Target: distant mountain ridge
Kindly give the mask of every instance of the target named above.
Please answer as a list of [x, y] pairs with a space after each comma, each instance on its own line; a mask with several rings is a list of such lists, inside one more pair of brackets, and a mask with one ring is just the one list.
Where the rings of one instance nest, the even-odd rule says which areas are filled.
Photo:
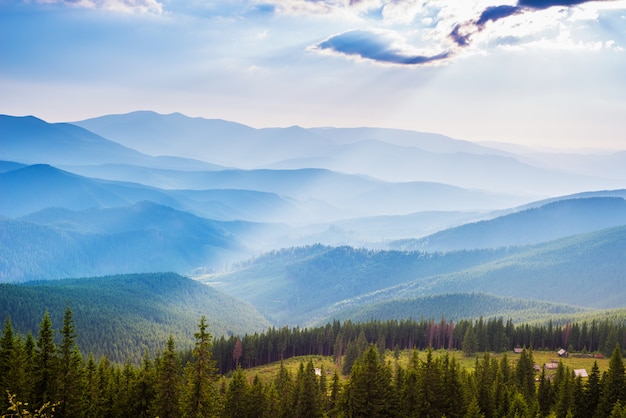
[[6, 115], [0, 115], [0, 155], [3, 160], [31, 164], [71, 165], [76, 164], [104, 164], [114, 161], [119, 163], [134, 164], [142, 166], [181, 169], [187, 167], [214, 169], [214, 165], [193, 159], [186, 159], [178, 157], [155, 157], [144, 154], [98, 135], [90, 131], [75, 125], [66, 123], [48, 123], [38, 118], [32, 116], [18, 117]]
[[14, 170], [0, 173], [0, 187], [3, 191], [4, 199], [0, 200], [0, 214], [13, 217], [26, 215], [50, 207], [57, 207], [78, 210], [126, 206], [142, 201], [149, 201], [220, 220], [246, 219], [264, 221], [283, 219], [291, 213], [297, 211], [294, 202], [271, 193], [248, 190], [235, 190], [221, 189], [200, 191], [166, 190], [135, 183], [102, 180], [80, 176], [45, 164], [21, 167]]
[[[626, 224], [626, 200], [618, 196], [626, 193], [620, 190], [612, 192], [614, 196], [579, 198], [565, 198], [536, 207], [498, 217], [494, 219], [469, 223], [441, 231], [418, 240], [405, 240], [390, 244], [391, 248], [427, 251], [450, 251], [479, 248], [494, 248], [506, 246], [517, 246], [534, 244]], [[612, 193], [604, 192], [608, 195]]]
[[224, 222], [212, 221], [149, 202], [141, 202], [125, 208], [93, 209], [76, 212], [65, 209], [51, 208], [29, 215], [21, 220], [0, 219], [0, 282], [17, 282], [127, 273], [166, 271], [189, 273], [198, 269], [204, 270], [221, 269], [228, 263], [250, 255], [250, 249], [245, 246], [253, 240], [266, 234], [263, 226], [241, 222]]
[[604, 178], [588, 172], [583, 175], [556, 170], [543, 160], [528, 164], [515, 154], [469, 142], [450, 138], [441, 135], [391, 129], [369, 128], [315, 128], [307, 129], [298, 127], [254, 129], [240, 124], [214, 119], [190, 118], [180, 114], [160, 115], [146, 110], [122, 115], [110, 115], [73, 123], [120, 143], [146, 152], [154, 146], [160, 154], [199, 158], [219, 164], [247, 169], [270, 168], [288, 169], [321, 168], [347, 173], [367, 175], [391, 182], [427, 181], [508, 194], [512, 189], [522, 194], [535, 196], [573, 193], [584, 190], [619, 187], [626, 178], [626, 173], [617, 180], [611, 176]]

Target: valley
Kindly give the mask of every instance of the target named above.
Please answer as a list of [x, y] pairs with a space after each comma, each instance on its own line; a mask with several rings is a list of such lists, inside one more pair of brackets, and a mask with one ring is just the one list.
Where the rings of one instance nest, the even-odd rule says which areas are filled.
[[[626, 340], [626, 170], [622, 170], [623, 153], [576, 155], [513, 151], [427, 133], [375, 128], [253, 128], [232, 122], [136, 111], [73, 123], [49, 123], [37, 118], [0, 115], [0, 314], [5, 320], [0, 347], [0, 367], [12, 380], [0, 380], [11, 396], [0, 405], [6, 411], [24, 398], [45, 409], [44, 399], [63, 399], [65, 413], [78, 406], [70, 396], [87, 397], [92, 416], [182, 414], [190, 405], [189, 385], [206, 384], [205, 399], [218, 416], [254, 416], [254, 403], [272, 417], [280, 408], [287, 417], [314, 411], [316, 417], [356, 413], [357, 385], [384, 381], [387, 416], [401, 416], [412, 409], [462, 417], [476, 409], [493, 414], [593, 410], [603, 414], [622, 405], [594, 391], [619, 369]], [[411, 403], [412, 386], [428, 383], [455, 395], [442, 398], [421, 390], [420, 399], [430, 402], [428, 407]], [[47, 348], [61, 366], [48, 369], [39, 360]], [[573, 386], [589, 403], [578, 405], [562, 391]], [[42, 369], [55, 378], [61, 389], [41, 386]], [[585, 381], [568, 377], [583, 367], [589, 374]], [[571, 351], [572, 357], [559, 359], [558, 350]], [[96, 378], [110, 382], [93, 391]], [[497, 400], [483, 397], [481, 390], [496, 394]], [[38, 361], [29, 369], [28, 358]]]
[[[548, 319], [553, 315], [624, 307], [624, 261], [626, 257], [626, 191], [618, 187], [626, 182], [626, 170], [590, 170], [602, 166], [615, 168], [623, 153], [578, 155], [522, 152], [449, 138], [441, 135], [389, 129], [357, 128], [286, 128], [256, 129], [232, 122], [137, 111], [72, 123], [49, 123], [34, 117], [0, 116], [1, 141], [0, 187], [4, 195], [0, 202], [0, 282], [14, 283], [142, 273], [171, 272], [194, 279], [254, 307], [271, 325], [312, 326], [338, 319], [399, 319], [420, 317], [473, 318], [500, 314], [520, 321]], [[572, 172], [577, 165], [587, 167], [578, 174]]]

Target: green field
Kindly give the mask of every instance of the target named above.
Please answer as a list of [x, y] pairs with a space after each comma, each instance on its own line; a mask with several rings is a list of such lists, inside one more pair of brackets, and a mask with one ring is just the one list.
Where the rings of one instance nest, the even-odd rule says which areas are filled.
[[[608, 369], [609, 358], [579, 358], [572, 356], [561, 358], [556, 352], [548, 351], [533, 351], [532, 355], [535, 364], [542, 366], [546, 363], [562, 361], [564, 366], [572, 369], [584, 369], [589, 373], [596, 361], [601, 373]], [[340, 376], [340, 380], [344, 382], [348, 380], [348, 376], [341, 376], [341, 367], [334, 360], [332, 356], [313, 356], [292, 357], [282, 362], [285, 368], [295, 377], [302, 362], [306, 364], [311, 359], [315, 368], [323, 368], [330, 379], [335, 372]], [[434, 350], [435, 357], [447, 354], [454, 357], [464, 369], [474, 371], [476, 359], [482, 360], [484, 353], [478, 353], [472, 356], [465, 356], [462, 352], [454, 350]], [[280, 368], [280, 362], [248, 369], [246, 371], [250, 382], [256, 374], [265, 383], [274, 379]], [[412, 354], [410, 350], [402, 350], [397, 360], [393, 352], [387, 351], [385, 355], [385, 360], [393, 365], [397, 364], [406, 369]], [[505, 354], [513, 367], [520, 355], [510, 351], [505, 353], [489, 353], [490, 357], [500, 360]], [[419, 358], [426, 359], [427, 350], [419, 350]], [[547, 377], [554, 374], [556, 370], [546, 370]]]

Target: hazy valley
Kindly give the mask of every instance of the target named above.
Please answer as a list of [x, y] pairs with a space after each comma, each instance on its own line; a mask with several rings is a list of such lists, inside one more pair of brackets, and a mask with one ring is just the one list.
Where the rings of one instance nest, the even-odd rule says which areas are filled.
[[[626, 257], [626, 152], [563, 154], [511, 148], [503, 144], [478, 144], [434, 134], [385, 129], [290, 128], [256, 129], [233, 122], [142, 112], [65, 123], [49, 123], [33, 117], [0, 116], [0, 172], [0, 282], [13, 283], [140, 273], [172, 272], [195, 279], [256, 309], [260, 323], [295, 326], [317, 325], [336, 319], [396, 318], [505, 316], [518, 319], [550, 317], [550, 312], [570, 313], [626, 307], [623, 283]], [[437, 310], [436, 297], [459, 297], [456, 309]], [[496, 301], [508, 298], [526, 302], [509, 304]]]

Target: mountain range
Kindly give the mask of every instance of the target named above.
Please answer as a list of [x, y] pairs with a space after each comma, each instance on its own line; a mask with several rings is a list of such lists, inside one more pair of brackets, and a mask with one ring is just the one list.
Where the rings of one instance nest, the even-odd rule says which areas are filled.
[[548, 153], [496, 144], [479, 144], [434, 134], [378, 128], [254, 128], [232, 122], [137, 111], [71, 123], [48, 123], [35, 117], [0, 116], [0, 282], [23, 283], [33, 281], [137, 273], [172, 272], [193, 277], [228, 295], [255, 307], [269, 324], [294, 326], [320, 323], [337, 318], [387, 318], [390, 311], [403, 319], [423, 314], [419, 306], [436, 306], [439, 297], [457, 300], [459, 314], [477, 300], [499, 309], [471, 310], [476, 313], [503, 312], [509, 298], [524, 299], [508, 316], [539, 317], [529, 311], [568, 312], [625, 307], [623, 286], [626, 255], [626, 152], [599, 152], [583, 154]]

